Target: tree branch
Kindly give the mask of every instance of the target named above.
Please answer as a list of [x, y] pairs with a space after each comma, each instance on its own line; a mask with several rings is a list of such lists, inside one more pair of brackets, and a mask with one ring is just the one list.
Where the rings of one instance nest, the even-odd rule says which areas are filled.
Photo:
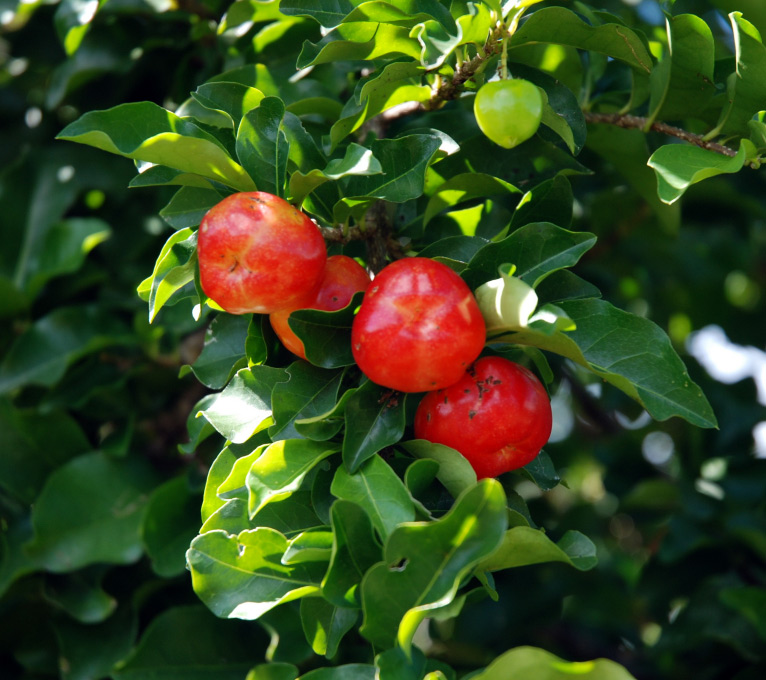
[[[663, 122], [654, 121], [647, 129], [677, 138], [700, 147], [730, 157], [737, 156], [737, 151], [729, 147], [706, 140], [701, 136]], [[601, 124], [610, 124], [626, 129], [638, 129], [646, 131], [649, 120], [644, 117], [629, 115], [585, 112], [585, 118], [588, 123]]]

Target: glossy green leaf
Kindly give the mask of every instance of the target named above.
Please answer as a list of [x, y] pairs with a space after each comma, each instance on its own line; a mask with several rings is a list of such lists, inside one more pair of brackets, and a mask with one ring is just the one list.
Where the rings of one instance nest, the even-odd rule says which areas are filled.
[[279, 0], [236, 0], [227, 10], [218, 27], [219, 35], [246, 24], [278, 20], [284, 17], [279, 6]]
[[347, 136], [356, 130], [366, 121], [380, 113], [405, 102], [426, 102], [432, 95], [429, 87], [420, 83], [426, 70], [419, 64], [411, 62], [395, 62], [386, 66], [358, 84], [353, 98], [349, 99], [344, 106], [338, 121], [333, 124], [330, 133], [333, 148]]
[[273, 529], [261, 527], [235, 536], [221, 531], [211, 531], [200, 535], [192, 542], [187, 555], [194, 590], [203, 602], [218, 616], [224, 618], [256, 619], [277, 605], [317, 592], [325, 569], [325, 564], [312, 562], [285, 565], [280, 561], [287, 548], [287, 538]]
[[549, 275], [558, 270], [572, 266], [596, 243], [596, 236], [590, 233], [569, 231], [552, 224], [543, 222], [524, 225], [499, 242], [485, 245], [471, 260], [463, 276], [471, 288], [475, 288], [484, 283], [497, 278], [498, 267], [507, 263], [516, 266], [515, 276], [534, 288]]
[[333, 539], [332, 532], [323, 527], [319, 528], [315, 527], [301, 532], [289, 539], [288, 547], [282, 558], [282, 562], [287, 565], [305, 562], [329, 562]]
[[288, 16], [304, 16], [313, 18], [322, 26], [326, 28], [333, 28], [339, 25], [343, 20], [354, 8], [355, 4], [349, 0], [280, 0], [280, 11]]
[[245, 680], [297, 680], [299, 673], [298, 668], [292, 664], [281, 662], [270, 662], [272, 663], [261, 664], [252, 669], [248, 674]]
[[197, 267], [197, 234], [187, 227], [171, 235], [164, 245], [157, 259], [152, 275], [142, 281], [137, 290], [139, 297], [148, 302], [150, 323], [154, 320], [159, 312], [177, 292], [193, 281]]
[[538, 222], [549, 222], [564, 228], [568, 228], [572, 220], [573, 193], [569, 180], [563, 175], [558, 175], [554, 178], [543, 182], [524, 194], [514, 211], [510, 226], [511, 231], [526, 224]]
[[216, 139], [192, 123], [150, 102], [137, 102], [119, 105], [109, 110], [88, 112], [64, 129], [56, 138], [85, 144], [126, 157], [166, 166], [212, 179], [238, 190], [253, 190], [254, 186], [244, 169], [234, 161]]
[[259, 646], [265, 647], [266, 640], [253, 635], [253, 627], [235, 622], [218, 620], [202, 606], [177, 606], [165, 610], [151, 620], [138, 645], [111, 675], [116, 680], [148, 680], [152, 678], [195, 678], [199, 680], [241, 680], [253, 664], [253, 659]]
[[396, 443], [402, 436], [405, 425], [405, 417], [404, 402], [407, 397], [367, 381], [349, 397], [345, 407], [346, 430], [343, 442], [343, 461], [346, 468], [352, 473], [356, 472], [363, 463], [372, 456], [386, 447]]
[[355, 474], [349, 474], [343, 466], [339, 467], [332, 482], [331, 491], [337, 498], [350, 501], [364, 509], [375, 528], [384, 540], [400, 523], [413, 521], [415, 517], [414, 505], [406, 487], [390, 466], [379, 455], [374, 455]]
[[289, 192], [292, 200], [300, 204], [305, 198], [309, 194], [326, 182], [336, 180], [349, 175], [368, 175], [381, 173], [382, 169], [379, 162], [375, 159], [370, 150], [356, 144], [352, 143], [346, 148], [346, 153], [342, 159], [335, 159], [329, 162], [323, 170], [313, 168], [306, 175], [299, 171], [294, 172], [290, 177]]
[[671, 204], [678, 200], [691, 185], [711, 177], [726, 173], [730, 174], [739, 172], [743, 166], [747, 155], [745, 143], [742, 139], [738, 153], [733, 158], [716, 152], [695, 146], [672, 144], [663, 146], [656, 150], [648, 160], [648, 165], [655, 170], [657, 178], [657, 189], [659, 197], [664, 203]]
[[483, 199], [495, 195], [505, 196], [521, 193], [516, 187], [498, 178], [480, 173], [471, 172], [457, 175], [444, 182], [430, 197], [423, 216], [423, 223], [425, 227], [438, 213], [470, 200], [479, 198]]
[[348, 608], [336, 607], [320, 597], [310, 597], [301, 599], [300, 610], [304, 632], [307, 640], [316, 654], [330, 658], [334, 657], [337, 652], [339, 644], [344, 636], [355, 624], [358, 617], [357, 611]]
[[135, 344], [135, 337], [129, 334], [127, 326], [107, 308], [102, 306], [58, 307], [33, 323], [13, 342], [0, 363], [0, 395], [27, 385], [40, 385], [49, 387], [56, 384], [66, 372], [68, 366], [82, 357], [110, 346]]
[[314, 669], [300, 676], [299, 680], [376, 680], [376, 670], [374, 666], [358, 663], [353, 663], [337, 666]]
[[319, 368], [304, 361], [296, 361], [284, 370], [288, 376], [288, 380], [275, 385], [272, 395], [272, 402], [274, 423], [269, 429], [269, 434], [272, 440], [284, 439], [300, 436], [295, 426], [295, 421], [320, 416], [332, 408], [337, 402], [338, 392], [344, 371]]
[[238, 158], [260, 191], [264, 191], [284, 198], [287, 162], [289, 151], [289, 144], [281, 126], [285, 113], [284, 103], [276, 97], [267, 97], [260, 102], [258, 107], [245, 113], [237, 131], [236, 149]]
[[574, 676], [588, 680], [634, 680], [633, 676], [622, 666], [610, 659], [598, 659], [593, 661], [567, 662], [547, 651], [532, 647], [517, 647], [503, 654], [492, 662], [484, 671], [472, 676], [472, 680], [504, 680], [515, 675], [522, 677], [533, 677], [540, 680], [569, 680]]
[[364, 575], [371, 566], [382, 559], [381, 547], [376, 540], [370, 516], [357, 504], [347, 500], [338, 500], [333, 503], [330, 512], [334, 539], [329, 567], [322, 583], [322, 596], [329, 602], [339, 607], [360, 607], [358, 589]]
[[223, 195], [216, 190], [207, 187], [189, 186], [182, 186], [174, 195], [168, 204], [160, 210], [160, 216], [172, 227], [177, 230], [185, 230], [199, 225], [207, 212], [223, 199]]
[[305, 42], [297, 61], [297, 67], [301, 69], [309, 66], [348, 60], [372, 60], [387, 56], [404, 56], [420, 59], [420, 47], [417, 41], [410, 37], [408, 28], [370, 22], [353, 22], [341, 24], [328, 33], [317, 43]]
[[448, 604], [454, 597], [461, 582], [481, 560], [492, 553], [500, 543], [507, 526], [505, 498], [502, 488], [496, 480], [483, 480], [460, 496], [450, 511], [440, 521], [412, 523], [396, 528], [386, 541], [383, 561], [370, 569], [363, 580], [361, 589], [364, 617], [360, 633], [372, 643], [383, 648], [398, 644], [408, 651], [416, 628], [427, 615], [430, 609]]
[[190, 366], [195, 376], [202, 384], [212, 389], [220, 389], [224, 387], [235, 372], [241, 368], [246, 361], [245, 350], [245, 344], [251, 319], [247, 316], [224, 314], [219, 314], [213, 320], [206, 333], [204, 346], [196, 361]]
[[129, 183], [129, 188], [136, 188], [152, 186], [181, 186], [196, 187], [206, 189], [210, 189], [219, 184], [197, 174], [186, 172], [165, 166], [159, 165], [149, 165], [141, 168], [136, 176]]
[[716, 427], [716, 419], [711, 407], [701, 390], [689, 377], [687, 370], [664, 331], [649, 320], [621, 310], [602, 300], [587, 299], [560, 302], [562, 310], [576, 323], [576, 330], [566, 333], [558, 332], [550, 336], [530, 328], [503, 335], [502, 340], [534, 346], [562, 355], [587, 368], [643, 405], [655, 420], [664, 420], [677, 415], [699, 427]]
[[526, 476], [542, 490], [547, 491], [556, 487], [561, 481], [561, 477], [555, 468], [549, 455], [543, 449], [532, 461], [519, 470], [520, 473]]
[[478, 565], [478, 569], [489, 571], [498, 571], [503, 569], [551, 561], [563, 562], [580, 570], [588, 570], [594, 567], [597, 561], [595, 544], [578, 531], [568, 531], [556, 544], [541, 530], [525, 526], [516, 526], [507, 531], [498, 549]]
[[476, 474], [468, 460], [457, 451], [449, 447], [424, 440], [411, 440], [403, 443], [403, 447], [415, 457], [428, 460], [434, 460], [439, 464], [438, 479], [452, 495], [455, 499], [466, 490], [476, 484]]
[[266, 447], [250, 468], [247, 477], [247, 487], [249, 494], [249, 513], [252, 518], [267, 504], [284, 498], [297, 489], [307, 474], [325, 458], [339, 451], [340, 447], [338, 444], [319, 442], [303, 439], [289, 439], [275, 442]]
[[224, 113], [228, 118], [233, 129], [237, 130], [241, 120], [246, 113], [258, 106], [265, 94], [256, 88], [247, 86], [241, 83], [216, 81], [201, 84], [191, 96], [201, 105], [212, 110]]
[[99, 562], [131, 564], [142, 556], [141, 530], [150, 490], [156, 481], [155, 474], [144, 461], [136, 457], [120, 460], [111, 459], [101, 453], [91, 453], [79, 457], [62, 466], [50, 475], [33, 508], [32, 519], [35, 530], [35, 540], [26, 547], [29, 553], [42, 560], [47, 571], [64, 572]]
[[196, 536], [199, 523], [196, 510], [199, 506], [199, 496], [190, 491], [189, 482], [185, 476], [180, 476], [166, 482], [154, 490], [148, 502], [142, 528], [142, 537], [146, 552], [150, 559], [155, 573], [165, 578], [181, 575], [185, 572], [185, 553], [191, 540]]
[[225, 446], [218, 454], [208, 470], [201, 507], [201, 519], [203, 523], [205, 522], [227, 502], [218, 497], [218, 489], [230, 475], [238, 457], [230, 446]]
[[216, 429], [219, 433], [232, 442], [239, 443], [246, 442], [253, 434], [272, 425], [271, 393], [277, 383], [286, 380], [287, 376], [284, 370], [263, 366], [255, 366], [250, 368], [240, 369], [225, 388], [210, 405], [198, 414], [205, 417]]
[[288, 323], [293, 332], [303, 341], [307, 359], [314, 365], [327, 369], [353, 365], [355, 363], [351, 349], [350, 334], [355, 311], [361, 302], [363, 294], [360, 292], [355, 294], [347, 306], [343, 309], [331, 312], [307, 309], [294, 311], [289, 317]]
[[732, 12], [729, 16], [736, 46], [736, 70], [727, 80], [726, 104], [716, 127], [718, 133], [724, 135], [748, 135], [748, 123], [757, 112], [766, 108], [766, 49], [756, 28], [744, 18], [741, 12]]
[[370, 197], [400, 203], [419, 197], [423, 192], [426, 169], [441, 145], [441, 140], [437, 135], [423, 134], [414, 134], [394, 139], [383, 139], [374, 141], [370, 147], [375, 158], [380, 162], [384, 173], [367, 176], [354, 176], [345, 178], [340, 181], [344, 195], [354, 197]]
[[691, 13], [666, 18], [669, 53], [653, 69], [651, 80], [652, 91], [649, 106], [650, 118], [670, 121], [685, 117], [692, 111], [702, 111], [710, 102], [715, 93], [714, 58], [715, 54], [713, 33], [703, 19]]
[[652, 67], [652, 59], [645, 44], [637, 34], [625, 25], [617, 23], [608, 23], [597, 26], [590, 25], [584, 21], [571, 10], [560, 7], [551, 7], [538, 10], [531, 14], [513, 35], [510, 42], [510, 47], [540, 42], [552, 42], [577, 48], [598, 52], [625, 63], [632, 68], [649, 75]]
[[373, 21], [403, 26], [413, 26], [418, 23], [434, 19], [448, 29], [455, 30], [455, 21], [445, 6], [435, 0], [373, 0], [365, 2], [353, 2], [357, 6], [345, 17], [344, 21]]

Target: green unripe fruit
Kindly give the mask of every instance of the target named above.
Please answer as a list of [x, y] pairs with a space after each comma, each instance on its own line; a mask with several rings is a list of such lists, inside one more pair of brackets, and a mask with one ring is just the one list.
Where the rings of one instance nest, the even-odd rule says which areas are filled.
[[474, 114], [479, 127], [487, 137], [502, 147], [510, 149], [531, 138], [536, 132], [541, 122], [543, 107], [543, 98], [537, 87], [530, 82], [522, 79], [512, 79], [486, 83], [479, 90], [474, 101]]

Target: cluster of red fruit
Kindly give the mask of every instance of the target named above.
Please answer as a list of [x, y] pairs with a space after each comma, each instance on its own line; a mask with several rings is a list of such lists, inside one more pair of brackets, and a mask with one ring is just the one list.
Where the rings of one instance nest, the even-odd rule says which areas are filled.
[[471, 463], [479, 478], [492, 477], [527, 464], [538, 454], [551, 432], [551, 409], [547, 393], [537, 378], [526, 368], [494, 355], [478, 359], [485, 344], [485, 323], [472, 291], [452, 269], [437, 261], [415, 256], [390, 263], [371, 281], [366, 271], [354, 260], [344, 255], [328, 256], [319, 228], [304, 214], [284, 200], [265, 192], [243, 192], [227, 197], [208, 212], [201, 223], [198, 239], [200, 282], [205, 294], [229, 313], [269, 313], [272, 326], [285, 347], [305, 360], [304, 345], [287, 324], [290, 313], [299, 309], [337, 310], [347, 306], [356, 292], [365, 291], [363, 302], [353, 321], [351, 337], [353, 357], [364, 374], [376, 384], [403, 392], [426, 392], [415, 413], [415, 437], [449, 446], [461, 452]]

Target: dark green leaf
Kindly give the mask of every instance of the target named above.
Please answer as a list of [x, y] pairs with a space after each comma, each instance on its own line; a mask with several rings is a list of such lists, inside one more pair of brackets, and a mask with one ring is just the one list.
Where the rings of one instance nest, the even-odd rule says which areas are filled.
[[247, 112], [242, 119], [238, 129], [236, 145], [238, 158], [260, 191], [264, 191], [281, 197], [285, 195], [286, 170], [289, 151], [289, 144], [281, 126], [285, 113], [284, 103], [276, 97], [265, 97], [258, 107]]
[[208, 187], [188, 186], [182, 186], [174, 195], [170, 202], [160, 211], [160, 216], [171, 226], [177, 230], [184, 230], [198, 226], [207, 212], [223, 199], [223, 195], [217, 191]]
[[336, 607], [320, 597], [311, 597], [302, 599], [300, 607], [302, 624], [307, 640], [316, 654], [331, 658], [335, 656], [339, 645], [344, 635], [349, 632], [356, 622], [358, 615], [357, 611], [348, 608]]

